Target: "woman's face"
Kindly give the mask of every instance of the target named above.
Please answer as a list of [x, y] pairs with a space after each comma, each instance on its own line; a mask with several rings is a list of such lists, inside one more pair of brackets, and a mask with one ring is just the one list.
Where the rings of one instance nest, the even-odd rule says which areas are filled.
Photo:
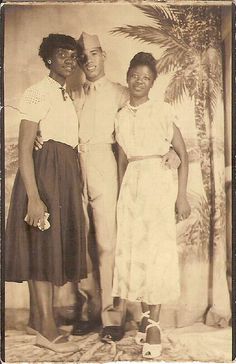
[[144, 65], [138, 65], [130, 70], [127, 79], [130, 96], [137, 98], [143, 98], [148, 97], [149, 92], [151, 87], [153, 86], [154, 80], [154, 76], [151, 70], [148, 66]]
[[50, 73], [52, 77], [57, 79], [60, 78], [66, 79], [69, 75], [70, 76], [75, 69], [77, 64], [77, 54], [76, 50], [72, 50], [61, 48], [57, 48], [53, 53], [53, 54], [50, 58], [51, 62], [50, 67]]

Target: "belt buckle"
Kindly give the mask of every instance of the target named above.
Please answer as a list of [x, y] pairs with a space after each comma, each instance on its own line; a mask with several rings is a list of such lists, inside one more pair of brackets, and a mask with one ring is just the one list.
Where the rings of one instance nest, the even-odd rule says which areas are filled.
[[82, 143], [78, 144], [78, 152], [80, 153], [84, 153], [88, 151], [88, 145], [85, 143]]

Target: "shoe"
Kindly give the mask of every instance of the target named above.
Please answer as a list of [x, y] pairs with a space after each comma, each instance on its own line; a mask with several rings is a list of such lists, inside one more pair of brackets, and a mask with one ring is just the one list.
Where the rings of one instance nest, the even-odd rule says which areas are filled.
[[29, 335], [37, 335], [38, 333], [38, 331], [34, 329], [29, 326], [27, 326], [26, 329], [26, 333]]
[[[27, 326], [26, 328], [26, 332], [29, 336], [30, 335], [36, 336], [38, 333], [38, 331], [29, 326]], [[58, 330], [60, 334], [66, 337], [70, 335], [70, 333], [64, 330], [60, 329]]]
[[[142, 353], [143, 358], [147, 358], [154, 359], [159, 358], [162, 352], [162, 344], [154, 344], [144, 343]], [[160, 322], [153, 321], [155, 320], [148, 319], [148, 323], [149, 321], [150, 323], [146, 328], [146, 333], [148, 329], [152, 327], [157, 327], [161, 333], [161, 329], [159, 323]]]
[[[143, 345], [146, 341], [146, 332], [138, 331], [135, 337], [135, 342], [139, 345]], [[151, 311], [146, 311], [141, 314], [140, 325], [142, 320], [144, 318], [149, 318], [150, 312]]]
[[74, 343], [70, 341], [68, 341], [61, 343], [57, 343], [57, 341], [63, 337], [63, 335], [59, 335], [57, 338], [52, 341], [50, 341], [39, 333], [37, 333], [36, 340], [36, 345], [43, 348], [49, 349], [55, 352], [62, 353], [68, 353], [75, 352], [79, 351], [79, 346]]
[[95, 327], [95, 324], [93, 322], [89, 321], [76, 321], [73, 326], [73, 328], [71, 334], [76, 336], [85, 335], [93, 331]]
[[122, 326], [105, 326], [102, 330], [100, 334], [101, 340], [102, 342], [117, 341], [121, 340], [123, 338], [124, 334], [124, 330]]

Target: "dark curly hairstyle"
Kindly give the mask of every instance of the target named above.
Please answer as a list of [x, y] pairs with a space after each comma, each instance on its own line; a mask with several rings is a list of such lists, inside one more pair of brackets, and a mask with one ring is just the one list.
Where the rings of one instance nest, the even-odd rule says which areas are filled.
[[134, 56], [130, 62], [130, 64], [127, 73], [127, 81], [131, 70], [136, 67], [142, 65], [148, 66], [152, 73], [154, 78], [154, 81], [157, 77], [157, 73], [156, 64], [157, 62], [151, 53], [141, 52], [139, 52]]
[[54, 51], [59, 48], [67, 49], [72, 50], [76, 50], [76, 40], [72, 37], [67, 35], [61, 34], [49, 34], [47, 37], [43, 38], [43, 40], [39, 48], [39, 52], [38, 54], [43, 60], [47, 68], [49, 68], [48, 59], [52, 56]]

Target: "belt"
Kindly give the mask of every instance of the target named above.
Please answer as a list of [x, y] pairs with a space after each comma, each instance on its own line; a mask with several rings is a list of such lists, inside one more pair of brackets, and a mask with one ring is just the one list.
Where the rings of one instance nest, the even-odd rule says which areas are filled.
[[149, 155], [145, 156], [135, 156], [128, 158], [128, 162], [132, 162], [142, 160], [149, 159], [162, 158], [162, 156], [160, 155]]
[[77, 149], [78, 153], [85, 153], [91, 151], [111, 151], [112, 149], [112, 144], [110, 143], [98, 143], [94, 144], [86, 143], [81, 143], [77, 145]]

